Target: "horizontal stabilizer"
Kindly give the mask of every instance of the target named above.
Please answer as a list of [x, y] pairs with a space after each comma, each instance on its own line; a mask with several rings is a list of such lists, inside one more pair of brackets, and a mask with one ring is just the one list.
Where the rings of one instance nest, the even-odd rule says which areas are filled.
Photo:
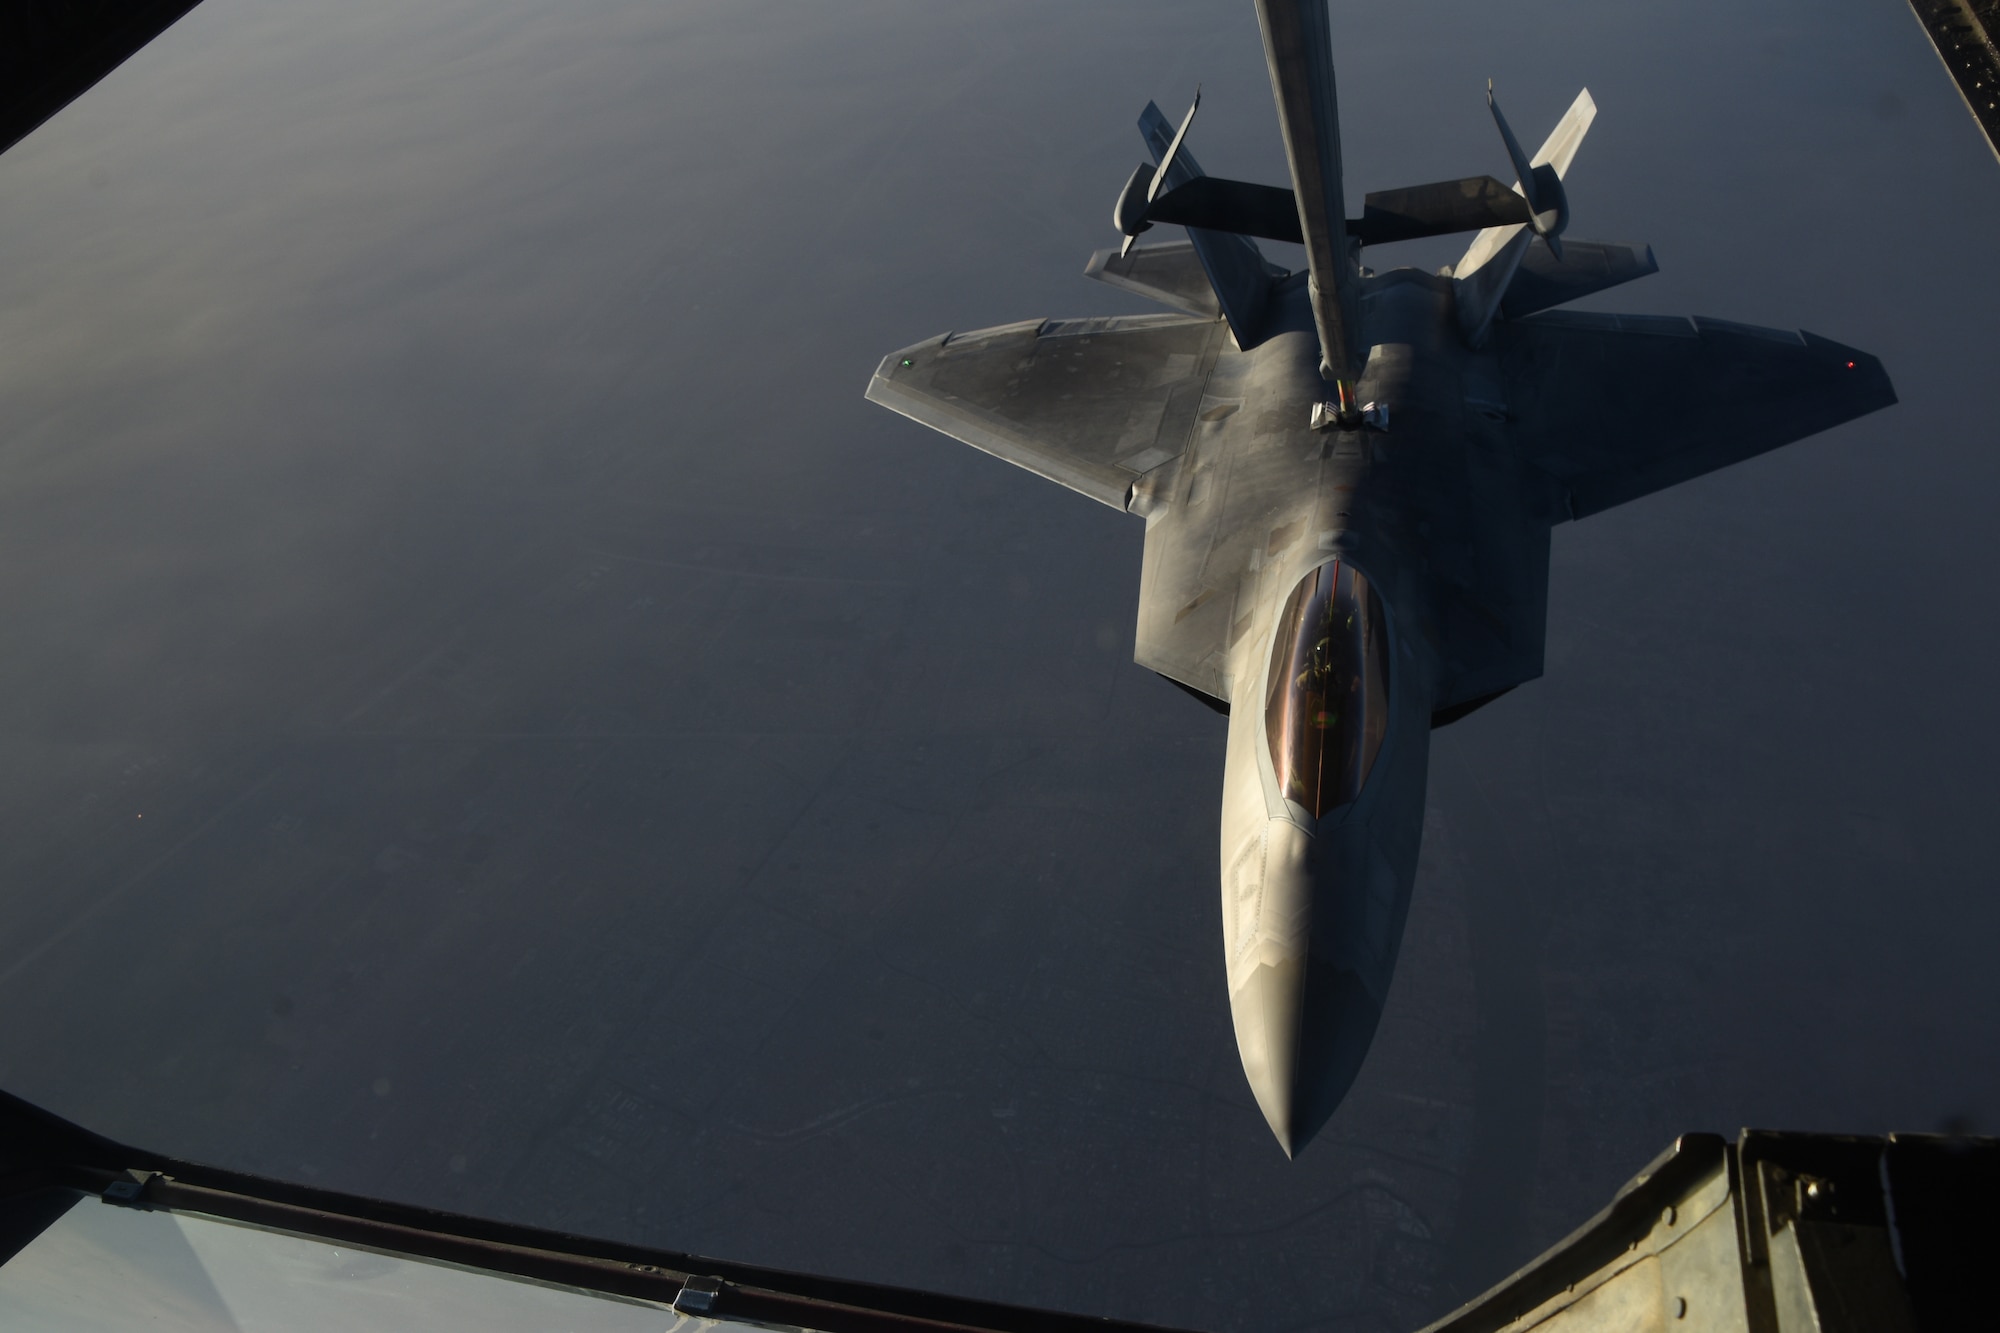
[[1039, 320], [934, 339], [886, 357], [868, 386], [866, 398], [961, 441], [1122, 511], [1138, 478], [1178, 457], [1187, 446], [1205, 385], [1224, 340], [1224, 325], [1213, 319], [1164, 314], [1065, 320]]
[[1084, 275], [1174, 308], [1212, 319], [1220, 317], [1220, 306], [1191, 241], [1130, 249], [1127, 253], [1110, 248], [1093, 253]]
[[1507, 318], [1516, 319], [1655, 273], [1659, 269], [1650, 246], [1566, 240], [1560, 260], [1539, 236], [1527, 248], [1502, 300], [1502, 311]]
[[1526, 459], [1564, 489], [1569, 517], [1584, 517], [1750, 458], [1895, 403], [1895, 391], [1877, 358], [1809, 333], [1763, 328], [1714, 319], [1553, 311], [1496, 326], [1495, 341], [1510, 388], [1510, 407]]

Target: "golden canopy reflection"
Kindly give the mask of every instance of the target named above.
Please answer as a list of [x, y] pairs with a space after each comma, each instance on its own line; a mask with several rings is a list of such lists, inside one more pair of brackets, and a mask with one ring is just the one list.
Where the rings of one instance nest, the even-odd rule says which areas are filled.
[[1310, 572], [1292, 593], [1278, 621], [1266, 698], [1266, 725], [1271, 751], [1283, 796], [1306, 808], [1315, 818], [1357, 797], [1382, 743], [1388, 720], [1388, 652], [1386, 620], [1378, 597], [1366, 576], [1345, 561], [1334, 561]]

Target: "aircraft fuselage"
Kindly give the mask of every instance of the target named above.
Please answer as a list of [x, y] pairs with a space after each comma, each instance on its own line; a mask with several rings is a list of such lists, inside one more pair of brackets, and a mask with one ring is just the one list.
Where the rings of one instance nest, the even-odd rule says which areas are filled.
[[[1284, 330], [1245, 352], [1228, 345], [1217, 357], [1193, 440], [1174, 475], [1152, 481], [1177, 491], [1178, 505], [1135, 494], [1134, 508], [1148, 514], [1147, 572], [1154, 577], [1233, 587], [1225, 683], [1230, 710], [1220, 843], [1223, 930], [1232, 1012], [1246, 1072], [1262, 1109], [1288, 1150], [1312, 1135], [1351, 1085], [1379, 1018], [1396, 958], [1420, 849], [1431, 717], [1458, 700], [1505, 688], [1538, 671], [1548, 525], [1494, 437], [1505, 406], [1492, 391], [1498, 371], [1466, 348], [1457, 331], [1449, 281], [1409, 269], [1365, 278], [1361, 312], [1370, 353], [1359, 394], [1388, 408], [1387, 430], [1313, 430], [1310, 410], [1325, 394], [1303, 283], [1285, 294]], [[1457, 680], [1440, 629], [1475, 588], [1513, 570], [1492, 628], [1509, 639], [1506, 611], [1532, 607], [1523, 637], [1534, 647], [1509, 680]], [[1312, 580], [1354, 584], [1332, 598], [1350, 605], [1357, 629], [1298, 591]], [[1340, 655], [1330, 627], [1344, 632], [1349, 663], [1314, 663], [1311, 654]], [[1335, 710], [1310, 677], [1340, 677]], [[1496, 483], [1474, 498], [1466, 482], [1489, 472]], [[1468, 541], [1438, 542], [1436, 533], [1468, 534]], [[1300, 778], [1301, 748], [1316, 767]]]

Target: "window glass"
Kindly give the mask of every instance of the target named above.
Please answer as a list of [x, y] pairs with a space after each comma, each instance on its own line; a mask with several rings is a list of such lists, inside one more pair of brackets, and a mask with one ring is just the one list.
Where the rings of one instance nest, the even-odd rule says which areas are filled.
[[171, 1333], [471, 1333], [564, 1331], [568, 1333], [712, 1333], [749, 1327], [694, 1319], [657, 1304], [578, 1290], [186, 1213], [106, 1205], [86, 1197], [0, 1268], [0, 1330], [58, 1333], [118, 1333], [139, 1328]]
[[1291, 595], [1278, 622], [1266, 699], [1266, 723], [1271, 752], [1283, 794], [1317, 817], [1354, 799], [1362, 788], [1385, 734], [1388, 714], [1388, 629], [1378, 596], [1366, 576], [1345, 561], [1335, 561], [1308, 573]]

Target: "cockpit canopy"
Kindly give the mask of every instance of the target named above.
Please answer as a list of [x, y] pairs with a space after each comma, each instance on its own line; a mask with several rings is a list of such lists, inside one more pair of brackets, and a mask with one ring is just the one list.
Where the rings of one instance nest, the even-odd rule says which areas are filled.
[[1389, 663], [1387, 622], [1379, 598], [1367, 577], [1346, 561], [1334, 561], [1309, 572], [1292, 593], [1278, 621], [1266, 697], [1266, 725], [1271, 752], [1282, 794], [1317, 817], [1353, 800], [1361, 791], [1387, 731]]

